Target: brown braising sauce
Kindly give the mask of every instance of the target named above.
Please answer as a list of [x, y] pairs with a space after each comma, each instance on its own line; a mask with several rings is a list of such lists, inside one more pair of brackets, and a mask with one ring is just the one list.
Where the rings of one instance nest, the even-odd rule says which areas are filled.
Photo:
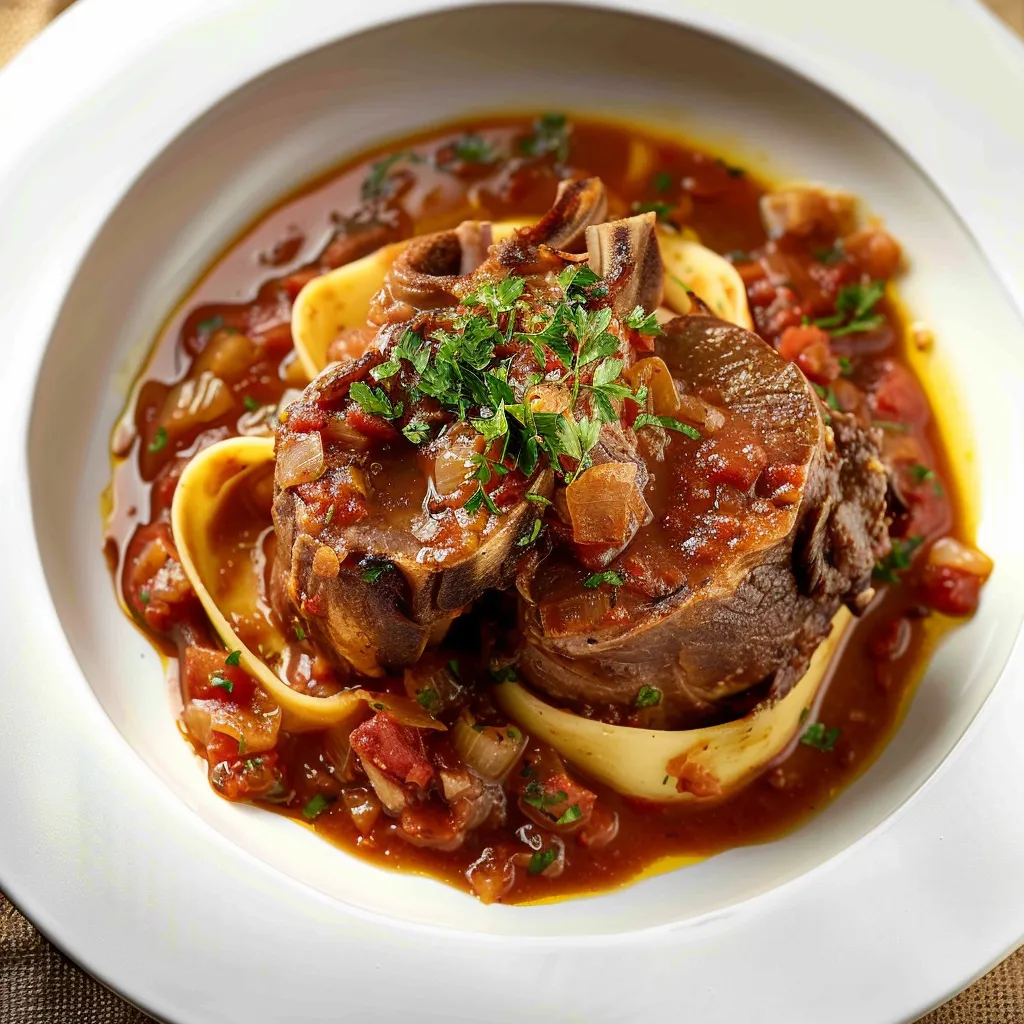
[[[969, 543], [960, 496], [925, 394], [905, 358], [912, 339], [895, 306], [882, 296], [870, 306], [871, 329], [835, 335], [824, 353], [807, 325], [835, 314], [837, 291], [846, 283], [894, 276], [900, 252], [883, 232], [858, 231], [846, 238], [788, 235], [771, 243], [758, 204], [768, 187], [751, 172], [686, 143], [595, 120], [548, 116], [490, 118], [452, 125], [390, 144], [341, 166], [268, 212], [221, 257], [162, 330], [113, 441], [115, 464], [106, 549], [126, 610], [161, 650], [178, 659], [184, 698], [224, 696], [208, 689], [213, 670], [233, 681], [233, 698], [242, 700], [254, 685], [242, 670], [225, 665], [222, 649], [175, 559], [168, 513], [178, 477], [191, 454], [215, 441], [242, 433], [266, 433], [287, 390], [305, 385], [291, 345], [290, 310], [299, 289], [314, 276], [404, 238], [456, 225], [462, 221], [536, 218], [549, 208], [561, 177], [598, 175], [608, 188], [610, 218], [649, 209], [674, 230], [687, 230], [735, 264], [744, 281], [757, 333], [802, 367], [832, 408], [868, 408], [887, 438], [885, 454], [900, 489], [891, 530], [897, 549], [877, 571], [875, 600], [853, 627], [807, 722], [818, 727], [739, 794], [702, 807], [641, 805], [569, 771], [596, 796], [605, 823], [617, 814], [619, 828], [612, 842], [589, 846], [566, 837], [564, 872], [555, 879], [519, 867], [512, 890], [491, 889], [477, 894], [516, 903], [603, 890], [630, 881], [664, 857], [694, 857], [778, 837], [819, 811], [875, 758], [894, 729], [936, 640], [956, 622], [933, 608], [968, 614], [978, 598], [976, 585], [944, 577], [937, 593], [921, 567], [930, 541], [948, 535]], [[209, 762], [213, 785], [227, 798], [255, 800], [312, 825], [320, 834], [375, 863], [431, 875], [472, 892], [466, 873], [486, 849], [514, 849], [520, 828], [535, 828], [510, 795], [507, 823], [499, 829], [480, 827], [455, 850], [422, 849], [398, 837], [394, 819], [379, 813], [369, 826], [355, 796], [343, 797], [320, 733], [282, 734], [274, 749], [227, 773], [214, 767], [237, 756], [217, 735], [196, 753]], [[257, 568], [266, 598], [275, 543], [268, 514], [270, 473], [260, 487], [238, 493], [221, 514], [224, 591], [235, 574]], [[464, 684], [487, 677], [478, 655], [496, 641], [496, 623], [515, 619], [498, 594], [455, 623], [444, 651], [463, 650], [458, 671]], [[359, 680], [344, 680], [307, 645], [295, 643], [269, 660], [303, 691], [324, 697]], [[424, 480], [414, 461], [379, 468], [381, 499], [401, 517], [406, 495], [417, 508]], [[256, 611], [235, 623], [251, 648], [276, 623], [270, 601], [261, 599]], [[373, 682], [375, 689], [405, 694], [401, 676]]]

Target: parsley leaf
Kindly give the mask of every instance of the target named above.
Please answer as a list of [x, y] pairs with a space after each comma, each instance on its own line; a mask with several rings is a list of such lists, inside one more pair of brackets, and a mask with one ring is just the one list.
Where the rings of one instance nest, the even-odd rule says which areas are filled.
[[659, 192], [665, 192], [671, 187], [673, 180], [672, 175], [666, 171], [661, 171], [655, 174], [652, 183], [655, 190]]
[[544, 113], [534, 122], [532, 134], [519, 140], [519, 149], [522, 154], [533, 157], [542, 157], [549, 154], [554, 155], [557, 164], [565, 164], [569, 157], [571, 125], [563, 113]]
[[301, 624], [295, 622], [294, 631], [295, 636], [299, 641], [303, 641], [307, 638], [307, 634]]
[[911, 469], [914, 481], [919, 484], [930, 480], [935, 480], [935, 474], [934, 470], [922, 464], [918, 463], [912, 466]]
[[429, 687], [427, 687], [417, 693], [415, 700], [425, 709], [429, 712], [440, 708], [440, 699], [436, 691]]
[[829, 729], [821, 722], [814, 722], [809, 725], [801, 738], [800, 742], [821, 752], [830, 752], [834, 750], [835, 744], [841, 734], [841, 729], [837, 727]]
[[148, 452], [155, 453], [162, 451], [168, 444], [168, 434], [166, 430], [163, 426], [159, 426], [154, 433], [153, 438], [148, 446]]
[[360, 185], [360, 194], [363, 201], [367, 201], [385, 199], [389, 197], [391, 189], [390, 175], [394, 167], [403, 160], [407, 160], [411, 162], [422, 162], [423, 158], [411, 150], [400, 150], [383, 158], [372, 165], [369, 173]]
[[516, 542], [517, 546], [525, 547], [533, 543], [540, 535], [542, 528], [542, 524], [540, 519], [534, 519], [532, 528], [529, 533], [519, 538]]
[[631, 208], [632, 212], [636, 214], [650, 212], [654, 212], [658, 221], [664, 223], [670, 223], [671, 214], [676, 210], [676, 206], [666, 201], [658, 200], [644, 202], [638, 201], [634, 201]]
[[728, 164], [723, 158], [716, 158], [716, 163], [725, 170], [729, 176], [734, 178], [743, 177], [746, 173], [745, 169], [740, 167]]
[[463, 163], [484, 165], [495, 163], [500, 157], [492, 144], [478, 133], [470, 132], [451, 143], [450, 148], [453, 158], [438, 165], [445, 169], [457, 160]]
[[256, 411], [261, 408], [261, 403], [251, 395], [245, 395], [243, 398], [243, 404], [247, 411], [252, 412]]
[[390, 419], [395, 419], [401, 415], [403, 407], [401, 402], [393, 404], [383, 388], [371, 388], [360, 380], [351, 384], [349, 393], [351, 398], [359, 404], [366, 413]]
[[694, 440], [699, 440], [702, 436], [698, 430], [690, 425], [672, 417], [641, 413], [636, 418], [633, 424], [633, 429], [638, 430], [644, 427], [654, 425], [681, 433]]
[[318, 793], [311, 798], [304, 807], [302, 812], [304, 817], [308, 820], [314, 820], [329, 806], [330, 802], [323, 794]]
[[638, 709], [642, 709], [655, 706], [661, 703], [662, 697], [662, 691], [654, 687], [643, 685], [638, 692], [633, 705]]
[[528, 873], [532, 875], [541, 873], [549, 867], [556, 858], [557, 853], [555, 847], [549, 847], [548, 849], [534, 852], [530, 860], [528, 868]]
[[555, 823], [558, 825], [570, 824], [578, 820], [582, 817], [582, 812], [578, 804], [573, 804], [565, 810]]
[[881, 560], [876, 563], [873, 575], [874, 579], [893, 584], [899, 583], [899, 573], [910, 569], [913, 553], [924, 541], [924, 536], [914, 536], [906, 539], [898, 538], [892, 538], [890, 552]]
[[618, 587], [624, 585], [624, 581], [618, 573], [612, 570], [607, 570], [600, 572], [596, 572], [590, 575], [583, 583], [584, 588], [594, 589], [604, 584], [608, 584], [614, 587]]
[[643, 335], [654, 336], [661, 335], [663, 331], [654, 312], [646, 314], [642, 306], [636, 305], [626, 319], [626, 325]]
[[229, 680], [218, 673], [215, 673], [210, 676], [210, 681], [213, 686], [224, 691], [229, 694], [233, 692], [234, 685], [233, 681]]
[[871, 311], [884, 295], [886, 284], [882, 281], [873, 281], [866, 285], [856, 284], [846, 285], [840, 288], [835, 305], [836, 313], [831, 316], [814, 320], [813, 325], [828, 329], [834, 337], [872, 330], [883, 322], [884, 318], [879, 314], [871, 314]]
[[429, 438], [431, 428], [426, 424], [419, 421], [412, 421], [402, 428], [402, 433], [413, 445], [420, 445]]
[[241, 650], [234, 650], [229, 653], [225, 659], [225, 664], [229, 666], [239, 666], [241, 658]]
[[369, 558], [364, 558], [359, 564], [361, 571], [361, 578], [364, 582], [371, 583], [376, 583], [386, 573], [394, 569], [394, 564], [388, 560]]

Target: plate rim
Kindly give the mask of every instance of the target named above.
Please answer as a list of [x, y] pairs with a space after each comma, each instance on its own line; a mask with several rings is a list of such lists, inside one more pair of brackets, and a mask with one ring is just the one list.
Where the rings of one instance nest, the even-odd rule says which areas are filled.
[[[663, 16], [711, 33], [784, 65], [801, 55], [808, 56], [807, 41], [793, 38], [788, 39], [773, 51], [771, 37], [757, 41], [759, 45], [750, 45], [758, 23], [753, 11], [758, 5], [757, 0], [720, 0], [713, 4], [699, 0], [687, 11], [675, 10], [672, 4], [655, 0], [604, 0], [599, 4], [589, 5]], [[31, 45], [24, 55], [16, 58], [11, 67], [0, 75], [0, 101], [14, 92], [18, 78], [17, 89], [22, 90], [34, 79], [38, 81], [43, 64], [50, 54], [64, 47], [65, 56], [73, 32], [81, 45], [84, 33], [90, 34], [95, 42], [105, 32], [120, 28], [128, 5], [122, 0], [90, 0], [90, 4], [81, 4], [62, 15], [56, 24]], [[1008, 684], [1011, 678], [1021, 676], [1021, 645], [1018, 639], [1016, 651], [982, 710], [952, 752], [914, 797], [895, 814], [901, 818], [899, 823], [889, 820], [879, 828], [882, 833], [891, 833], [899, 825], [905, 828], [911, 809], [910, 804], [920, 804], [919, 798], [929, 791], [933, 797], [936, 786], [948, 778], [950, 764], [964, 762], [968, 751], [976, 751], [978, 734], [983, 730], [990, 730], [994, 723], [996, 705], [1006, 712], [1008, 707], [1020, 705], [1020, 710], [1024, 712], [1024, 701], [1013, 701]], [[991, 235], [991, 223], [978, 232], [979, 222], [985, 219], [981, 214], [973, 218], [964, 215], [959, 205], [951, 202], [951, 206], [968, 226], [998, 276], [1014, 274], [1002, 280], [1019, 312], [1023, 309], [1024, 281], [1024, 259], [1017, 259], [1016, 271], [1012, 270], [1013, 261], [993, 257], [993, 249], [999, 253], [998, 232], [987, 243], [981, 240]], [[218, 0], [214, 3], [205, 3], [201, 0], [181, 0], [176, 6], [175, 28], [196, 27], [218, 16], [228, 16], [245, 5], [243, 0]], [[365, 17], [360, 28], [366, 28], [400, 16], [465, 5], [468, 0], [452, 0], [430, 3], [411, 0], [388, 0], [377, 5], [377, 9]], [[821, 867], [752, 901], [770, 907], [780, 893], [788, 899], [793, 889], [814, 878], [819, 880], [825, 868], [850, 859], [855, 855], [866, 855], [870, 840], [878, 838], [875, 831], [839, 856]], [[14, 888], [11, 901], [30, 910], [30, 919], [39, 922], [40, 930], [60, 948], [64, 948], [59, 926], [53, 916], [45, 911], [40, 903], [32, 898], [22, 899]], [[965, 34], [975, 33], [979, 40], [985, 31], [979, 30], [982, 22], [972, 20], [967, 0], [940, 0], [950, 17], [949, 24]], [[106, 717], [86, 685], [84, 713], [96, 717], [95, 726], [110, 736], [114, 743], [127, 748], [116, 752], [120, 761], [127, 752], [132, 758], [136, 756]], [[104, 976], [102, 971], [92, 969], [89, 962], [98, 958], [68, 949], [68, 953], [116, 991], [127, 990], [127, 997], [144, 1006], [154, 1006], [150, 1012], [170, 1016], [167, 1011], [132, 993], [131, 986]], [[805, 71], [798, 72], [846, 102], [855, 110], [879, 125], [878, 120], [856, 100], [841, 83], [824, 81]], [[726, 922], [735, 928], [739, 918], [748, 916], [752, 911], [746, 904], [720, 916], [719, 924]], [[23, 157], [32, 142], [26, 140], [12, 145], [8, 154], [8, 168], [13, 167], [18, 156]], [[19, 468], [18, 460], [5, 454], [0, 459], [1, 479], [7, 479], [8, 473]], [[142, 53], [142, 45], [115, 31], [111, 35], [137, 55]], [[629, 943], [629, 936], [603, 936], [593, 945], [604, 946]], [[922, 162], [929, 179], [936, 183], [948, 202], [950, 193], [928, 165]], [[246, 6], [266, 12], [273, 5], [272, 0], [256, 0]], [[1012, 944], [1019, 944], [1024, 937], [1024, 916], [1021, 915]], [[110, 68], [107, 75], [95, 75], [95, 81], [113, 81], [116, 77], [117, 68]], [[308, 0], [306, 5], [311, 9], [325, 10], [330, 6], [321, 0]], [[926, 0], [908, 0], [907, 6], [924, 12]], [[4, 162], [0, 157], [0, 210], [3, 202]], [[788, 0], [782, 5], [788, 13], [801, 6], [799, 0]], [[5, 504], [0, 506], [5, 520], [8, 515], [11, 496], [5, 493], [3, 499]], [[666, 935], [679, 937], [687, 928], [669, 928], [663, 930]], [[23, 403], [26, 421], [34, 388], [31, 388]], [[1020, 62], [1019, 71], [1024, 82], [1024, 48], [1015, 56]], [[330, 39], [354, 32], [356, 27], [331, 33]], [[869, 0], [870, 5], [880, 11], [887, 5], [881, 0]], [[50, 130], [69, 116], [69, 112], [49, 122]], [[176, 1010], [174, 1019], [203, 1020], [195, 1015], [179, 1016]], [[77, 671], [71, 652], [63, 652], [70, 665]], [[2, 837], [0, 837], [0, 870], [3, 866], [4, 854]], [[271, 872], [279, 885], [282, 876], [263, 865], [259, 866]], [[327, 42], [328, 37], [309, 42], [310, 47]], [[929, 1002], [914, 1012], [923, 1012], [936, 1003]], [[339, 26], [343, 17], [352, 22], [354, 16], [344, 15], [336, 18]], [[300, 883], [290, 882], [291, 886], [310, 892]], [[1005, 943], [1003, 950], [989, 960], [994, 961], [1006, 952]], [[563, 939], [566, 945], [576, 944], [576, 939]], [[0, 115], [0, 128], [6, 123], [4, 116]], [[334, 914], [338, 904], [330, 900]], [[87, 709], [89, 697], [95, 706]], [[1018, 217], [1017, 223], [1024, 225], [1024, 218]], [[282, 60], [295, 55], [289, 53], [282, 56]], [[315, 893], [320, 900], [331, 899]], [[583, 0], [568, 0], [569, 3], [581, 3]], [[883, 123], [880, 127], [892, 138]], [[93, 739], [100, 737], [98, 732], [92, 732]], [[216, 102], [217, 96], [205, 105]], [[1019, 141], [1024, 143], [1024, 131]], [[1024, 155], [1024, 144], [1019, 151]], [[1006, 721], [1014, 717], [1007, 714]], [[908, 147], [901, 145], [905, 153]], [[0, 752], [0, 764], [4, 758]], [[912, 149], [911, 158], [916, 159]], [[15, 410], [20, 416], [20, 407]], [[1024, 842], [1019, 849], [1024, 850]], [[237, 848], [231, 847], [238, 854]]]

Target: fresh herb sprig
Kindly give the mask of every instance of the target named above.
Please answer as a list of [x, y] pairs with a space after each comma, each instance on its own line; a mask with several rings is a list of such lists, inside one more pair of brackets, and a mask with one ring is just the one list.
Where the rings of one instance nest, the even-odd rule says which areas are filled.
[[839, 290], [835, 305], [836, 312], [830, 316], [814, 320], [813, 324], [829, 331], [833, 337], [869, 331], [880, 325], [884, 320], [883, 315], [871, 312], [884, 295], [886, 285], [881, 281], [872, 281], [866, 285], [858, 284], [845, 285]]

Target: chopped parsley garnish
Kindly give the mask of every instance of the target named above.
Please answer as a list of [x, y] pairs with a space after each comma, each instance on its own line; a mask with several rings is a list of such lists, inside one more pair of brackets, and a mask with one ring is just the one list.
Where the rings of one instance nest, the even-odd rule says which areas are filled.
[[240, 734], [238, 738], [238, 754], [241, 755], [246, 752], [246, 743], [244, 735]]
[[430, 712], [440, 707], [440, 699], [436, 691], [430, 687], [426, 687], [416, 695], [416, 701], [426, 710]]
[[168, 444], [168, 434], [165, 427], [161, 426], [156, 429], [152, 440], [148, 446], [148, 452], [155, 453], [162, 451]]
[[935, 480], [935, 474], [934, 470], [919, 463], [911, 466], [911, 471], [915, 482], [919, 484], [931, 480]]
[[294, 632], [295, 636], [299, 641], [303, 641], [307, 638], [307, 634], [301, 624], [297, 623], [294, 626]]
[[140, 601], [143, 605], [148, 605], [151, 599], [149, 591], [145, 589], [140, 591], [139, 597]]
[[395, 567], [391, 561], [368, 558], [359, 563], [361, 570], [361, 579], [365, 582], [372, 584], [378, 582], [383, 575], [391, 570]]
[[226, 678], [219, 674], [215, 673], [210, 676], [210, 682], [215, 687], [223, 690], [229, 694], [233, 692], [234, 682]]
[[515, 670], [512, 666], [507, 666], [500, 668], [492, 668], [488, 671], [494, 684], [502, 684], [508, 682], [517, 680], [518, 676]]
[[914, 536], [909, 538], [892, 538], [890, 552], [881, 560], [876, 563], [873, 575], [875, 579], [886, 583], [895, 584], [899, 582], [898, 574], [910, 568], [913, 553], [924, 541], [924, 536]]
[[844, 258], [845, 254], [841, 242], [830, 248], [824, 249], [815, 249], [813, 253], [814, 259], [819, 262], [826, 265], [834, 265], [839, 262]]
[[663, 331], [654, 312], [647, 314], [641, 305], [637, 305], [628, 315], [625, 322], [627, 326], [638, 331], [641, 335], [652, 336], [661, 335]]
[[840, 368], [841, 375], [848, 378], [852, 372], [852, 363], [849, 358], [840, 356], [837, 361]]
[[662, 692], [660, 689], [646, 685], [642, 685], [638, 692], [633, 705], [638, 709], [642, 709], [658, 705], [662, 699]]
[[330, 802], [323, 794], [318, 793], [311, 798], [304, 807], [302, 812], [304, 817], [308, 820], [314, 820], [329, 806]]
[[324, 527], [328, 526], [331, 522], [333, 518], [335, 510], [335, 505], [333, 502], [329, 507], [325, 516], [324, 521]]
[[246, 769], [251, 770], [256, 770], [263, 766], [263, 761], [262, 756], [250, 759], [246, 759], [244, 763]]
[[549, 847], [548, 849], [534, 852], [529, 862], [528, 871], [529, 874], [540, 874], [550, 866], [556, 858], [557, 854], [555, 847]]
[[403, 434], [413, 445], [420, 445], [430, 437], [430, 428], [427, 424], [414, 420], [401, 429]]
[[822, 722], [815, 722], [809, 725], [801, 737], [800, 742], [821, 752], [832, 752], [841, 733], [840, 727], [827, 728]]
[[582, 817], [582, 812], [578, 804], [573, 804], [565, 810], [561, 816], [557, 819], [556, 824], [561, 825], [573, 823]]
[[525, 494], [526, 501], [527, 500], [548, 506], [552, 504], [551, 500], [541, 494], [533, 492]]
[[562, 790], [552, 793], [546, 792], [539, 782], [534, 779], [530, 781], [523, 790], [521, 795], [524, 802], [537, 809], [544, 809], [565, 802], [568, 798], [567, 794]]
[[745, 169], [737, 166], [731, 165], [721, 158], [716, 158], [716, 163], [726, 171], [729, 176], [734, 178], [743, 177], [746, 173]]
[[827, 388], [821, 385], [815, 384], [814, 387], [819, 396], [827, 405], [831, 409], [836, 411], [840, 410], [840, 406], [832, 388]]
[[638, 430], [646, 426], [658, 426], [681, 433], [694, 440], [700, 440], [702, 436], [698, 430], [692, 426], [672, 417], [642, 413], [636, 417], [633, 426], [634, 430]]
[[452, 659], [446, 664], [449, 671], [456, 680], [460, 679], [461, 675], [459, 663], [457, 659]]
[[372, 388], [360, 381], [355, 381], [350, 388], [350, 396], [368, 414], [381, 416], [387, 419], [395, 419], [401, 415], [403, 408], [401, 401], [393, 404], [383, 388]]
[[452, 159], [446, 159], [438, 165], [445, 169], [456, 161], [464, 163], [485, 165], [495, 163], [499, 158], [498, 153], [490, 142], [477, 133], [467, 133], [444, 148], [452, 153]]
[[884, 295], [886, 285], [881, 281], [873, 281], [866, 285], [856, 284], [846, 285], [839, 289], [835, 305], [836, 313], [831, 316], [814, 320], [813, 325], [829, 330], [834, 337], [853, 333], [869, 331], [880, 325], [884, 320], [881, 314], [872, 314], [871, 311]]
[[909, 428], [905, 423], [881, 419], [871, 421], [873, 425], [884, 431], [898, 433], [907, 433]]
[[423, 158], [414, 152], [407, 150], [402, 150], [385, 157], [372, 165], [369, 173], [360, 186], [361, 200], [366, 201], [385, 199], [390, 195], [390, 180], [391, 172], [396, 165], [405, 159], [411, 162], [422, 162]]
[[558, 113], [544, 113], [534, 122], [532, 134], [519, 140], [519, 149], [522, 154], [532, 157], [542, 157], [550, 154], [554, 155], [557, 164], [565, 164], [569, 156], [571, 126], [564, 114]]
[[465, 503], [463, 507], [465, 511], [471, 515], [475, 515], [484, 504], [492, 515], [500, 515], [500, 510], [491, 497], [480, 484], [475, 492]]
[[241, 650], [234, 650], [229, 653], [225, 659], [225, 665], [236, 667], [240, 665], [241, 657]]
[[605, 570], [607, 571], [596, 572], [590, 575], [583, 583], [584, 588], [594, 589], [604, 584], [608, 584], [614, 587], [618, 587], [624, 585], [624, 581], [618, 573], [612, 570]]
[[215, 316], [206, 320], [202, 321], [197, 324], [197, 330], [207, 335], [219, 329], [224, 326], [224, 321], [223, 317], [219, 315]]
[[516, 542], [517, 546], [525, 547], [536, 541], [540, 534], [542, 529], [542, 524], [540, 519], [534, 519], [532, 528], [529, 533], [520, 538]]
[[652, 184], [655, 190], [659, 192], [665, 192], [670, 188], [673, 182], [673, 178], [671, 174], [666, 171], [661, 171], [655, 174]]
[[251, 412], [258, 411], [261, 407], [261, 403], [251, 395], [245, 395], [243, 398], [243, 403], [246, 409]]
[[661, 200], [644, 201], [634, 201], [631, 207], [632, 212], [637, 214], [649, 212], [654, 212], [658, 221], [663, 223], [670, 222], [670, 215], [675, 211], [676, 207], [674, 204]]

